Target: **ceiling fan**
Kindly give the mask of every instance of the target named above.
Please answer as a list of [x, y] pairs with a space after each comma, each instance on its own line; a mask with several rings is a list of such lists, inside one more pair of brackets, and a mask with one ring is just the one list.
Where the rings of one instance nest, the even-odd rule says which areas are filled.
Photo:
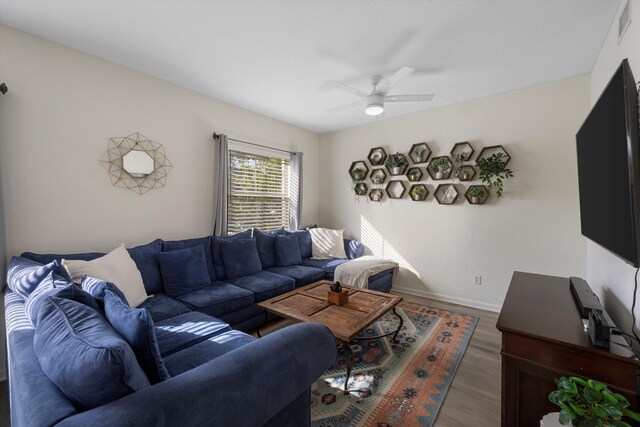
[[395, 95], [388, 95], [392, 88], [397, 85], [400, 81], [412, 74], [416, 70], [407, 66], [403, 66], [394, 74], [390, 77], [383, 78], [378, 75], [372, 76], [371, 83], [373, 87], [370, 94], [364, 92], [340, 82], [331, 80], [327, 82], [331, 86], [354, 94], [362, 98], [360, 101], [327, 110], [329, 112], [334, 112], [357, 106], [363, 103], [366, 105], [364, 112], [369, 115], [376, 116], [384, 112], [384, 102], [403, 102], [426, 101], [432, 100], [435, 95], [431, 94]]

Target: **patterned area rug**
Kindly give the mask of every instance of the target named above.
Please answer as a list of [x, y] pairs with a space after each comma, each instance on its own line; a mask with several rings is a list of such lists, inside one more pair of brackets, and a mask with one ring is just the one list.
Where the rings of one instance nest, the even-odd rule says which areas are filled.
[[[349, 382], [350, 395], [343, 394], [346, 370], [344, 366], [345, 357], [341, 352], [336, 362], [312, 387], [312, 426], [318, 427], [333, 426], [432, 426], [468, 344], [477, 322], [477, 317], [460, 312], [440, 309], [416, 303], [401, 302], [397, 311], [404, 319], [404, 326], [398, 336], [398, 343], [393, 343], [390, 336], [378, 339], [351, 342], [351, 347], [355, 355], [355, 362]], [[360, 336], [375, 336], [397, 329], [398, 319], [389, 312], [379, 321], [364, 331]], [[273, 331], [292, 322], [287, 321], [276, 325]]]

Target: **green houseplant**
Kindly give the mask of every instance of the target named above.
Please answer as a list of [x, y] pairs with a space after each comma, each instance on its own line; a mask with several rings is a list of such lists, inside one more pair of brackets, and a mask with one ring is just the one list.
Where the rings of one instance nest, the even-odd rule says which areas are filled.
[[353, 181], [357, 181], [356, 182], [364, 180], [366, 173], [364, 169], [360, 168], [355, 168], [351, 173], [351, 174]]
[[411, 189], [410, 194], [413, 200], [421, 200], [423, 196], [424, 196], [426, 192], [426, 188], [422, 185], [416, 185]]
[[476, 164], [479, 170], [479, 175], [482, 181], [483, 182], [496, 189], [496, 192], [499, 198], [503, 191], [503, 181], [514, 176], [512, 170], [506, 167], [507, 156], [502, 152], [497, 152], [485, 158], [481, 158], [477, 160]]
[[359, 182], [360, 183], [355, 184], [354, 189], [356, 196], [361, 196], [366, 195], [367, 191], [367, 187], [365, 183]]
[[562, 377], [556, 380], [557, 389], [548, 395], [550, 401], [561, 408], [559, 419], [561, 424], [566, 425], [570, 423], [577, 427], [632, 427], [626, 422], [621, 420], [624, 416], [636, 421], [640, 421], [640, 414], [628, 409], [630, 405], [625, 397], [617, 393], [611, 392], [606, 385], [590, 379], [586, 380], [578, 377]]
[[411, 181], [418, 181], [420, 177], [421, 173], [419, 169], [417, 168], [411, 168], [408, 175], [408, 179]]
[[391, 171], [392, 175], [397, 175], [401, 173], [403, 168], [407, 166], [409, 163], [406, 155], [398, 152], [399, 153], [390, 154], [387, 158], [385, 164]]
[[382, 170], [378, 170], [372, 174], [371, 177], [372, 183], [378, 185], [383, 184], [383, 183], [385, 179], [385, 175], [383, 171]]
[[476, 204], [480, 202], [486, 195], [486, 191], [481, 187], [480, 186], [476, 186], [472, 188], [471, 189], [468, 194], [471, 199], [471, 203]]
[[446, 172], [450, 170], [451, 166], [450, 160], [447, 157], [444, 156], [433, 159], [429, 165], [429, 170], [437, 175], [436, 176], [435, 179], [443, 179]]
[[420, 145], [415, 148], [414, 153], [414, 157], [416, 161], [416, 163], [421, 163], [424, 161], [424, 157], [426, 150], [426, 146], [424, 145]]

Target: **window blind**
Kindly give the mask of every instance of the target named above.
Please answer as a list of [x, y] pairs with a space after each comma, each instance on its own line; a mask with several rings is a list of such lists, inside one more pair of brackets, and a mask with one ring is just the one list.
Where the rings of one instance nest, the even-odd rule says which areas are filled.
[[269, 230], [283, 227], [288, 227], [290, 211], [290, 185], [291, 165], [290, 159], [278, 157], [272, 157], [233, 150], [229, 150], [229, 169], [228, 226], [228, 234], [233, 234], [254, 227], [264, 230]]

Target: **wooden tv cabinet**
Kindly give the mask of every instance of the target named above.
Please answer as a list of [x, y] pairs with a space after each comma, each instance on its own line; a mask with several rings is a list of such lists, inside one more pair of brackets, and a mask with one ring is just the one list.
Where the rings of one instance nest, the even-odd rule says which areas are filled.
[[[502, 427], [539, 427], [541, 418], [547, 413], [560, 411], [558, 407], [549, 402], [548, 394], [556, 388], [554, 379], [563, 376], [581, 376], [604, 382], [611, 389], [626, 396], [634, 409], [638, 406], [638, 360], [617, 354], [618, 346], [611, 344], [611, 351], [595, 347], [591, 344], [570, 290], [570, 279], [566, 278], [519, 272], [515, 271], [496, 326], [502, 333]], [[619, 347], [623, 354], [627, 351]]]

